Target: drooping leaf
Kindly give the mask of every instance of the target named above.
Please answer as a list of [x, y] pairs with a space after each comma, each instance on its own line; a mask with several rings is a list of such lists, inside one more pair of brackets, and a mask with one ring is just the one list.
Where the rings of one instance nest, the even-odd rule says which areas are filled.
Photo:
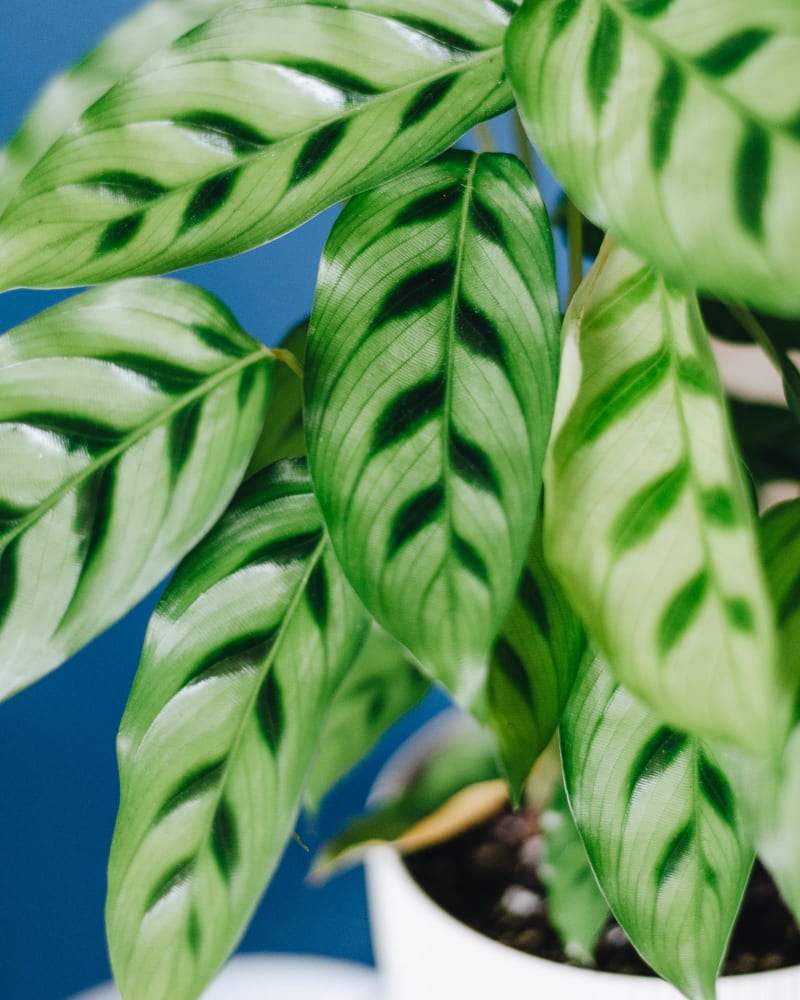
[[407, 853], [444, 841], [496, 814], [508, 797], [497, 764], [495, 741], [488, 733], [471, 726], [450, 737], [415, 771], [406, 785], [378, 803], [370, 813], [355, 820], [327, 844], [315, 862], [314, 873], [317, 878], [324, 878], [337, 869], [354, 864], [362, 859], [367, 849], [378, 844], [392, 844], [399, 850]]
[[533, 142], [575, 203], [591, 220], [649, 259], [664, 275], [723, 297], [787, 315], [800, 314], [800, 260], [794, 250], [800, 240], [800, 209], [795, 193], [800, 156], [800, 8], [794, 0], [773, 0], [761, 5], [721, 0], [710, 19], [707, 0], [527, 0], [508, 33], [506, 51], [510, 78]]
[[23, 178], [49, 148], [90, 106], [116, 83], [156, 51], [230, 4], [231, 0], [154, 0], [123, 21], [94, 49], [69, 70], [49, 82], [21, 127], [0, 154], [0, 211], [8, 204]]
[[585, 644], [583, 628], [545, 562], [542, 546], [542, 525], [539, 517], [510, 613], [493, 647], [489, 675], [489, 721], [496, 735], [514, 800], [519, 801], [522, 789], [536, 761], [555, 733], [581, 660]]
[[489, 650], [508, 610], [532, 532], [540, 489], [540, 469], [551, 422], [557, 367], [559, 320], [550, 234], [542, 202], [522, 164], [511, 157], [453, 152], [382, 188], [353, 200], [335, 225], [324, 254], [311, 321], [306, 374], [306, 431], [314, 483], [341, 565], [370, 612], [416, 656], [424, 668], [474, 711], [484, 700]]
[[571, 813], [564, 787], [560, 784], [553, 800], [541, 817], [544, 848], [543, 858], [538, 867], [538, 872], [547, 890], [547, 912], [550, 921], [559, 934], [566, 954], [582, 964], [592, 966], [594, 950], [609, 916], [609, 906], [596, 882], [586, 851]]
[[732, 742], [760, 754], [779, 754], [789, 725], [791, 688], [778, 664], [774, 623], [739, 463], [732, 444], [719, 381], [695, 300], [674, 288], [625, 250], [609, 249], [603, 252], [568, 312], [555, 424], [546, 466], [545, 546], [551, 568], [559, 575], [568, 596], [620, 681], [650, 704], [671, 726]]
[[597, 878], [616, 918], [646, 962], [692, 1000], [714, 1000], [714, 984], [749, 875], [753, 854], [746, 838], [728, 777], [710, 751], [696, 738], [671, 728], [616, 682], [601, 657], [587, 656], [562, 722], [562, 748], [566, 785], [573, 814]]
[[155, 613], [119, 735], [121, 803], [109, 864], [108, 933], [114, 975], [124, 996], [152, 1000], [194, 1000], [235, 945], [292, 832], [318, 733], [338, 684], [363, 637], [364, 613], [333, 559], [303, 460], [286, 460], [246, 481], [223, 519], [179, 568]]
[[323, 0], [252, 0], [228, 8], [162, 50], [104, 95], [28, 174], [0, 220], [0, 280], [3, 288], [32, 282], [38, 287], [103, 281], [120, 275], [153, 274], [244, 251], [283, 234], [335, 202], [404, 171], [447, 148], [472, 125], [511, 106], [510, 91], [505, 82], [501, 44], [513, 4], [492, 0], [361, 0], [333, 4]]
[[[283, 363], [276, 365], [270, 402], [262, 432], [251, 459], [248, 474], [252, 474], [283, 458], [304, 456], [306, 452], [303, 422], [303, 390], [302, 381], [290, 367]], [[308, 321], [304, 320], [291, 329], [281, 342], [280, 347], [292, 353], [302, 366], [305, 355]]]
[[241, 479], [264, 418], [271, 378], [271, 361], [262, 346], [247, 336], [221, 304], [203, 291], [174, 281], [138, 280], [85, 293], [56, 306], [0, 337], [0, 696], [6, 696], [39, 679], [124, 614], [156, 584], [216, 521]]
[[747, 468], [758, 485], [780, 480], [791, 481], [800, 481], [800, 436], [795, 418], [787, 409], [769, 404], [730, 399], [730, 409], [734, 433]]
[[316, 810], [323, 799], [345, 774], [366, 755], [389, 727], [419, 702], [429, 688], [429, 684], [401, 646], [379, 626], [373, 624], [362, 648], [347, 673], [332, 702], [326, 723], [319, 740], [317, 758], [307, 786], [305, 800], [308, 808]]

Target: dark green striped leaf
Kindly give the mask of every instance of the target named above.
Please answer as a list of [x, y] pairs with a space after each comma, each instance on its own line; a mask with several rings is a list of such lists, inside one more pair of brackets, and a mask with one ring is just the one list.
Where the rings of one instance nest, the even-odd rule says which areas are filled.
[[542, 549], [542, 531], [539, 519], [510, 613], [493, 647], [489, 677], [489, 721], [496, 735], [513, 798], [518, 799], [536, 761], [553, 737], [571, 689], [585, 646], [583, 629], [560, 587], [546, 565]]
[[[342, 567], [372, 615], [408, 648], [428, 672], [473, 710], [483, 709], [489, 650], [508, 610], [531, 535], [540, 488], [540, 470], [550, 425], [556, 376], [559, 319], [550, 234], [541, 200], [522, 164], [510, 157], [453, 152], [385, 187], [352, 201], [335, 225], [324, 254], [309, 336], [306, 407], [309, 459], [317, 493]], [[432, 216], [430, 206], [438, 191], [445, 210]], [[421, 220], [414, 222], [414, 205], [421, 206]]]
[[[114, 277], [157, 273], [245, 251], [289, 231], [326, 207], [403, 172], [446, 149], [471, 126], [511, 106], [511, 94], [505, 80], [501, 44], [510, 13], [492, 0], [355, 0], [333, 4], [325, 0], [256, 0], [227, 8], [160, 51], [104, 93], [28, 172], [0, 216], [0, 281], [5, 288], [32, 282], [39, 288], [102, 281]], [[113, 194], [97, 177], [127, 172], [129, 192], [153, 192], [132, 211], [130, 199]]]
[[562, 751], [567, 790], [572, 811], [595, 874], [614, 915], [646, 962], [692, 1000], [715, 1000], [715, 982], [748, 877], [753, 858], [726, 772], [700, 740], [670, 728], [619, 684], [600, 657], [589, 654], [582, 667], [562, 722]]
[[[333, 558], [303, 460], [285, 460], [246, 481], [218, 525], [180, 567], [155, 612], [119, 735], [121, 805], [110, 858], [107, 921], [111, 960], [122, 995], [161, 1000], [197, 998], [239, 938], [291, 834], [326, 712], [363, 637], [366, 617]], [[308, 586], [316, 571], [330, 612], [322, 625]]]
[[334, 698], [319, 743], [319, 753], [306, 789], [305, 801], [308, 808], [315, 812], [324, 798], [343, 776], [369, 752], [380, 737], [424, 696], [430, 685], [403, 648], [379, 626], [373, 625]]
[[660, 279], [632, 254], [608, 245], [568, 310], [555, 424], [546, 466], [545, 547], [549, 560], [597, 647], [602, 650], [617, 677], [673, 726], [701, 736], [722, 738], [761, 754], [779, 755], [789, 724], [791, 696], [778, 664], [774, 623], [740, 464], [733, 445], [719, 381], [695, 300]]
[[672, 281], [788, 316], [800, 314], [800, 213], [796, 208], [796, 178], [800, 152], [800, 7], [794, 0], [776, 0], [756, 6], [728, 0], [715, 4], [712, 24], [706, 0], [581, 0], [526, 0], [506, 37], [508, 73], [533, 142], [570, 197], [588, 218], [645, 258]]
[[271, 362], [265, 350], [242, 331], [228, 311], [207, 293], [173, 281], [138, 280], [79, 295], [0, 337], [0, 560], [3, 582], [0, 592], [0, 696], [6, 696], [37, 680], [130, 610], [199, 539], [221, 513], [242, 476], [264, 418], [271, 379]]
[[20, 129], [0, 153], [0, 211], [6, 207], [25, 176], [47, 150], [99, 98], [121, 79], [161, 48], [229, 5], [230, 0], [154, 0], [138, 10], [112, 30], [102, 43], [68, 71], [49, 82]]

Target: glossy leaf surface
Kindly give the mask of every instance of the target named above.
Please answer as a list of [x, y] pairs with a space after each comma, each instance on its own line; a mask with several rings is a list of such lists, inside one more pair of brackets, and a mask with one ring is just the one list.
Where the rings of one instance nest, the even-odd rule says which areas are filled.
[[511, 101], [500, 48], [513, 4], [505, 0], [362, 0], [333, 4], [320, 0], [250, 0], [227, 9], [162, 50], [101, 98], [31, 171], [0, 219], [0, 278], [5, 288], [28, 283], [41, 287], [104, 281], [115, 276], [158, 273], [244, 251], [285, 233], [336, 201], [379, 183], [444, 150], [475, 123], [507, 108]]
[[319, 732], [334, 693], [363, 636], [364, 613], [333, 559], [303, 461], [289, 461], [275, 465], [247, 481], [218, 525], [180, 567], [155, 612], [119, 736], [121, 805], [110, 858], [107, 921], [112, 965], [123, 996], [151, 1000], [196, 999], [237, 941], [291, 834]]
[[794, 249], [800, 241], [800, 204], [796, 196], [796, 180], [800, 166], [800, 8], [794, 0], [771, 0], [755, 5], [747, 0], [721, 0], [710, 7], [706, 0], [527, 0], [506, 39], [509, 74], [533, 141], [574, 202], [596, 223], [647, 258], [665, 275], [726, 298], [789, 315], [800, 313], [800, 261]]
[[218, 518], [240, 481], [264, 419], [271, 377], [271, 362], [263, 348], [244, 333], [227, 310], [207, 293], [173, 281], [139, 280], [75, 296], [0, 337], [0, 695], [7, 696], [43, 676], [128, 611], [165, 575]]
[[306, 430], [314, 484], [341, 564], [368, 609], [463, 705], [473, 707], [484, 700], [489, 648], [507, 613], [533, 528], [540, 488], [540, 471], [550, 426], [556, 382], [559, 320], [550, 234], [542, 201], [521, 163], [511, 157], [453, 152], [382, 188], [353, 200], [339, 219], [326, 246], [311, 320], [306, 377]]
[[496, 735], [513, 796], [518, 799], [536, 761], [555, 733], [579, 666], [585, 645], [584, 629], [545, 562], [542, 545], [541, 517], [537, 524], [510, 613], [493, 647], [489, 675], [489, 720]]
[[714, 757], [697, 739], [671, 728], [614, 681], [611, 672], [600, 657], [587, 656], [562, 723], [562, 748], [566, 785], [572, 810], [593, 868], [614, 915], [646, 962], [692, 1000], [714, 1000], [714, 984], [754, 858], [744, 834], [730, 782]]
[[319, 739], [318, 755], [306, 791], [306, 806], [315, 810], [327, 794], [372, 748], [389, 727], [421, 700], [430, 685], [401, 646], [379, 626], [373, 625], [362, 647], [333, 699], [325, 726]]
[[73, 67], [49, 82], [39, 97], [23, 125], [0, 153], [0, 209], [4, 209], [13, 196], [22, 179], [48, 149], [99, 98], [116, 83], [156, 51], [230, 4], [230, 0], [156, 0], [138, 10], [113, 29], [104, 40]]
[[731, 439], [719, 382], [695, 300], [666, 283], [626, 250], [606, 249], [569, 309], [554, 431], [546, 467], [545, 541], [548, 559], [597, 646], [602, 650], [619, 680], [650, 704], [669, 724], [701, 736], [718, 737], [759, 753], [779, 754], [788, 729], [791, 695], [778, 663], [773, 615], [761, 566], [753, 520]]

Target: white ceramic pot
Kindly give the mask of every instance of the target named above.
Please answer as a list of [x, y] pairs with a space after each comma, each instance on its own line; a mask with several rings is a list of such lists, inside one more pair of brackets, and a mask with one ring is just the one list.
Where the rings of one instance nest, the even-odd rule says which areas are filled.
[[[366, 867], [373, 941], [384, 991], [381, 1000], [483, 1000], [503, 996], [549, 1000], [680, 1000], [681, 994], [662, 980], [584, 970], [530, 956], [491, 940], [456, 920], [440, 907], [418, 886], [393, 848], [380, 847], [369, 852]], [[718, 1000], [800, 1000], [800, 967], [770, 972], [722, 978], [718, 985]], [[375, 788], [379, 799], [400, 785], [407, 774], [460, 724], [449, 713], [425, 727], [415, 740], [387, 765]]]

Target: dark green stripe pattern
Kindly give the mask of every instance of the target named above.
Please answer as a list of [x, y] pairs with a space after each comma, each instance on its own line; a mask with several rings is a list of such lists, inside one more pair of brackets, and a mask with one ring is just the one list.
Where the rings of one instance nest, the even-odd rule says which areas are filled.
[[119, 740], [121, 804], [110, 857], [107, 920], [111, 960], [122, 993], [159, 1000], [199, 996], [238, 940], [291, 835], [326, 714], [344, 674], [362, 642], [367, 618], [333, 558], [303, 459], [287, 459], [247, 480], [216, 527], [180, 566], [156, 610], [146, 637], [144, 654], [121, 725]]
[[616, 918], [647, 963], [691, 1000], [714, 1000], [714, 985], [754, 857], [727, 774], [712, 752], [698, 740], [668, 726], [615, 681], [603, 658], [590, 653], [582, 666], [561, 725], [562, 756], [571, 808], [596, 876]]
[[217, 519], [241, 480], [264, 419], [270, 389], [272, 361], [261, 346], [245, 334], [227, 310], [207, 293], [179, 282], [145, 279], [107, 287], [74, 297], [5, 334], [0, 341], [0, 697], [8, 696], [49, 672], [128, 611], [173, 567]]
[[702, 736], [722, 738], [759, 754], [778, 752], [787, 733], [793, 692], [779, 668], [773, 616], [757, 546], [755, 526], [717, 375], [696, 301], [665, 283], [632, 254], [607, 244], [566, 316], [561, 398], [546, 467], [545, 537], [548, 560], [598, 648], [602, 651], [619, 679], [675, 727]]
[[[800, 151], [800, 7], [791, 0], [777, 0], [765, 5], [721, 5], [710, 22], [706, 0], [545, 0], [525, 5], [507, 33], [506, 48], [509, 76], [530, 136], [572, 200], [591, 221], [640, 254], [671, 280], [709, 291], [728, 301], [746, 301], [772, 314], [800, 315], [800, 262], [793, 248], [800, 242], [800, 215], [794, 211], [796, 165]], [[781, 80], [780, 100], [774, 92], [774, 80]]]
[[386, 187], [352, 201], [334, 227], [324, 255], [310, 329], [305, 386], [309, 460], [319, 500], [343, 569], [371, 614], [415, 655], [425, 669], [472, 709], [484, 700], [489, 650], [509, 608], [533, 528], [540, 488], [540, 472], [552, 415], [557, 368], [559, 321], [550, 232], [539, 195], [521, 164], [512, 157], [452, 152]]
[[294, 0], [284, 3], [259, 2], [224, 10], [170, 45], [102, 95], [25, 176], [0, 218], [0, 280], [6, 288], [33, 282], [38, 287], [94, 283], [124, 275], [155, 274], [245, 251], [286, 233], [330, 205], [403, 172], [445, 150], [471, 126], [510, 107], [512, 99], [503, 68], [502, 39], [510, 15], [480, 0], [401, 0], [395, 8], [381, 0], [355, 0], [343, 5], [321, 0]]

